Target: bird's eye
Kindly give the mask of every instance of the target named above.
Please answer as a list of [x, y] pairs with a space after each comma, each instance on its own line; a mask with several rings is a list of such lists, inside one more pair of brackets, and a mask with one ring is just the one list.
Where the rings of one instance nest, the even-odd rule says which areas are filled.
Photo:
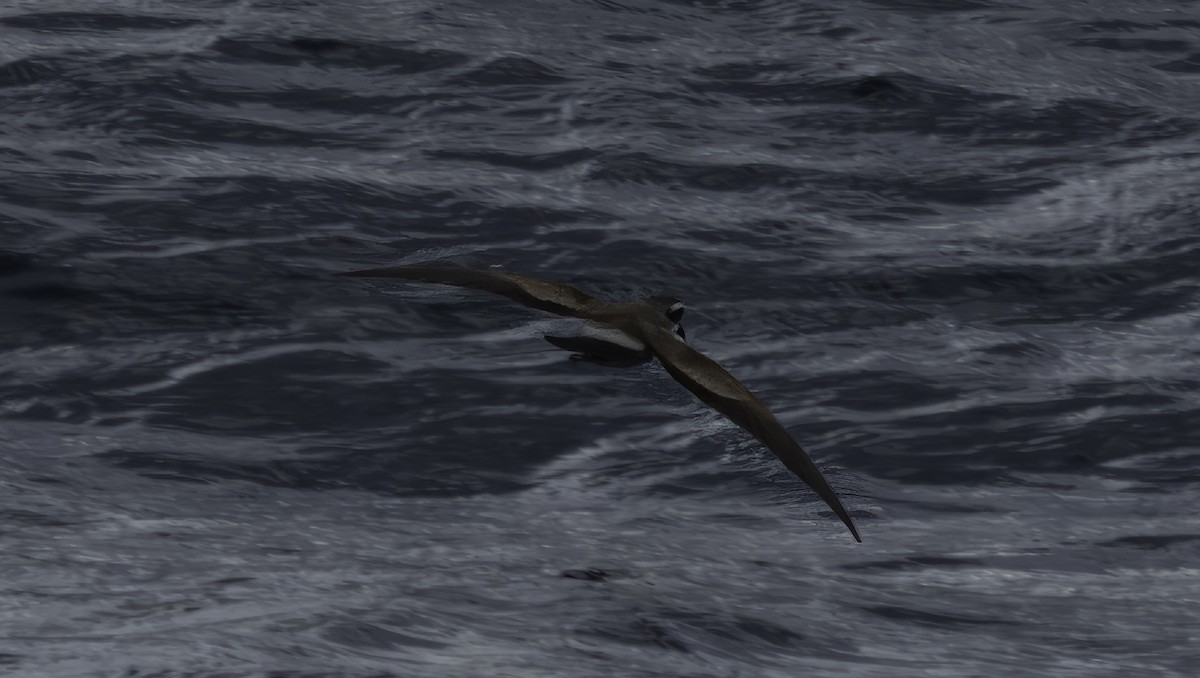
[[684, 313], [685, 308], [682, 302], [676, 302], [669, 307], [666, 312], [666, 316], [671, 322], [676, 323], [680, 322]]

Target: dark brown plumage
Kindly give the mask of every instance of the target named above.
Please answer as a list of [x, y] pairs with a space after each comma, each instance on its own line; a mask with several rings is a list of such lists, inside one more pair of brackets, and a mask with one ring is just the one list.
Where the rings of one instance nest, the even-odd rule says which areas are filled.
[[703, 402], [727, 417], [770, 449], [833, 510], [860, 543], [861, 539], [851, 518], [835, 492], [806, 453], [758, 398], [721, 366], [685, 343], [672, 328], [682, 313], [682, 306], [672, 298], [654, 297], [638, 302], [615, 303], [602, 301], [568, 285], [497, 270], [479, 270], [443, 265], [416, 265], [368, 269], [338, 274], [353, 277], [387, 277], [422, 282], [453, 285], [495, 293], [527, 306], [560, 315], [583, 319], [619, 330], [644, 344], [646, 351], [656, 357], [672, 377]]

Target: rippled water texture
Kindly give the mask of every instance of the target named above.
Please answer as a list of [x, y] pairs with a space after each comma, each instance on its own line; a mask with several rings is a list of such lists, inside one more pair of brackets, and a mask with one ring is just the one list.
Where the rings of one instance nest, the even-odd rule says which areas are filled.
[[[295, 677], [538, 676], [1190, 677], [1200, 665], [1200, 334], [1200, 3], [1122, 2], [607, 0], [400, 2], [8, 0], [0, 9], [0, 674], [19, 676]], [[688, 302], [688, 340], [746, 382], [809, 450], [856, 518], [862, 545], [766, 450], [678, 386], [656, 364], [619, 371], [575, 363], [539, 338], [573, 325], [470, 290], [331, 277], [350, 268], [431, 260], [493, 266], [564, 281], [608, 299], [670, 292]]]

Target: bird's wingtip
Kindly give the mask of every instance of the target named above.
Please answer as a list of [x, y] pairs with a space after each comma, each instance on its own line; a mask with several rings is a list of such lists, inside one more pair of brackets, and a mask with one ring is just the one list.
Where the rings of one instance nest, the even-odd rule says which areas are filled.
[[847, 517], [844, 521], [849, 530], [857, 543], [862, 543], [861, 537], [857, 529], [852, 520]]

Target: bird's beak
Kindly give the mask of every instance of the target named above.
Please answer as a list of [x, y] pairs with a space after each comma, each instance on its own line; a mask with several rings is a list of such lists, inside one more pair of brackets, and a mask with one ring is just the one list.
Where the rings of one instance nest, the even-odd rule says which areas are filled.
[[680, 324], [676, 324], [674, 328], [675, 333], [682, 339], [686, 341], [686, 334], [684, 329]]

